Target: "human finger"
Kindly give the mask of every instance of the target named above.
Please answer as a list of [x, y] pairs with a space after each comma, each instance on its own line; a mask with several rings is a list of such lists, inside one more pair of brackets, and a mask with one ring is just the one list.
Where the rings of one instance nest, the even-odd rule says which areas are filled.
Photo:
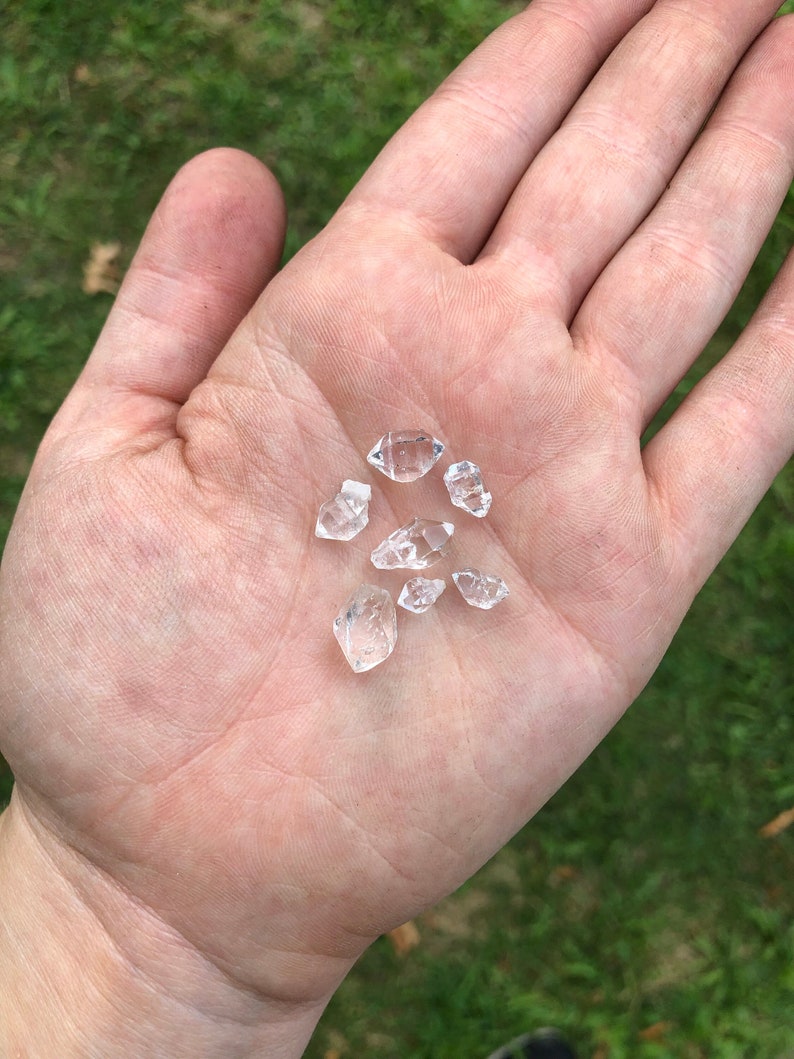
[[449, 253], [467, 262], [478, 252], [527, 166], [556, 128], [616, 42], [651, 8], [653, 0], [610, 0], [594, 4], [589, 0], [537, 0], [497, 29], [441, 85], [386, 146], [347, 200], [346, 209], [384, 211], [397, 216]]
[[739, 532], [778, 473], [794, 451], [794, 255], [792, 251], [763, 302], [730, 353], [719, 362], [690, 393], [675, 414], [642, 451], [648, 482], [665, 512], [677, 546], [680, 581], [688, 585], [693, 596]]
[[651, 209], [691, 145], [740, 58], [777, 9], [779, 0], [659, 0], [645, 19], [623, 40], [601, 69], [557, 133], [535, 160], [513, 195], [482, 254], [495, 257], [513, 273], [524, 269], [529, 283], [549, 291], [562, 318], [569, 322], [595, 279]]
[[82, 373], [53, 424], [52, 435], [69, 434], [77, 429], [100, 445], [113, 444], [144, 432], [173, 435], [177, 412], [195, 386], [204, 378], [212, 362], [279, 266], [285, 227], [283, 199], [275, 178], [263, 164], [241, 151], [215, 148], [189, 161], [172, 180], [150, 221], [98, 341]]
[[574, 342], [628, 369], [632, 388], [639, 391], [638, 430], [642, 430], [708, 342], [734, 300], [768, 232], [794, 178], [794, 69], [794, 18], [784, 18], [771, 25], [745, 59], [704, 132], [653, 212], [594, 284], [571, 328]]

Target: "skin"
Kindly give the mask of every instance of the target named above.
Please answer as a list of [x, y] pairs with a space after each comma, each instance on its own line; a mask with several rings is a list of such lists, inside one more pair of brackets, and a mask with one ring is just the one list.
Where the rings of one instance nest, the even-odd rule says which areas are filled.
[[[394, 138], [324, 231], [279, 273], [285, 215], [276, 181], [254, 158], [225, 149], [197, 157], [178, 174], [155, 212], [95, 350], [40, 447], [3, 560], [0, 659], [2, 749], [18, 778], [12, 805], [0, 821], [3, 1055], [299, 1056], [335, 986], [371, 941], [459, 886], [553, 794], [619, 718], [650, 677], [694, 596], [794, 448], [794, 259], [790, 259], [744, 334], [647, 447], [639, 447], [643, 428], [720, 324], [771, 224], [794, 175], [794, 24], [766, 0], [537, 0], [483, 43]], [[445, 458], [478, 462], [495, 503], [484, 521], [458, 513], [455, 559], [431, 576], [472, 564], [505, 577], [512, 595], [491, 613], [468, 608], [452, 587], [425, 616], [402, 615], [397, 651], [381, 668], [354, 676], [329, 630], [340, 604], [362, 580], [398, 591], [405, 577], [371, 570], [368, 551], [413, 514], [450, 518], [440, 467], [411, 487], [368, 474], [363, 456], [386, 429], [426, 428], [447, 443]], [[348, 476], [373, 482], [370, 528], [349, 545], [315, 539], [316, 510]]]

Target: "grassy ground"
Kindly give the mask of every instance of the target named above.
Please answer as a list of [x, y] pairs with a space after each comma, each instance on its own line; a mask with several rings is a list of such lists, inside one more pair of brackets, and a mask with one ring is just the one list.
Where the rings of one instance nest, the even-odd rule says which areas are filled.
[[[469, 884], [420, 921], [420, 947], [399, 959], [385, 939], [373, 947], [334, 999], [308, 1055], [478, 1057], [525, 1028], [550, 1022], [566, 1027], [585, 1055], [606, 1059], [680, 1057], [791, 1059], [794, 1055], [793, 931], [794, 828], [772, 839], [759, 836], [758, 827], [794, 803], [791, 631], [794, 620], [794, 468], [788, 467], [697, 602], [659, 672], [629, 716], [545, 810]], [[1, 5], [5, 44], [0, 60], [0, 283], [0, 531], [6, 532], [38, 439], [97, 335], [109, 305], [108, 296], [87, 297], [79, 287], [91, 242], [120, 240], [125, 263], [162, 188], [181, 161], [207, 146], [224, 143], [249, 149], [271, 164], [285, 186], [292, 224], [288, 251], [293, 252], [322, 224], [391, 131], [450, 67], [512, 9], [500, 0], [313, 0], [239, 0], [188, 3], [133, 1], [117, 8], [81, 0], [19, 0]], [[794, 199], [790, 199], [753, 276], [708, 356], [728, 348], [793, 237]], [[11, 780], [0, 772], [3, 795]]]

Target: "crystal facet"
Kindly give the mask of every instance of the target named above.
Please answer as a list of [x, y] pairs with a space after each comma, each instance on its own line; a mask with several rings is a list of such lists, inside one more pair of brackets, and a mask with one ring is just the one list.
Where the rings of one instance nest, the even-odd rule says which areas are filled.
[[398, 599], [398, 604], [408, 611], [415, 613], [422, 613], [430, 608], [445, 590], [446, 584], [443, 579], [432, 580], [419, 576], [406, 581]]
[[341, 491], [333, 499], [323, 504], [320, 508], [315, 530], [316, 537], [338, 540], [349, 540], [356, 536], [368, 523], [368, 505], [371, 495], [371, 486], [351, 480], [347, 480], [343, 482]]
[[454, 532], [454, 524], [415, 517], [412, 521], [395, 531], [380, 544], [371, 554], [371, 561], [377, 569], [393, 569], [398, 568], [423, 569], [432, 565], [445, 555], [448, 549], [448, 543]]
[[444, 445], [428, 433], [412, 429], [386, 433], [369, 453], [367, 459], [369, 463], [391, 479], [400, 482], [412, 482], [426, 474], [440, 457], [444, 450]]
[[395, 606], [388, 591], [369, 584], [362, 584], [342, 607], [333, 623], [333, 631], [351, 668], [356, 672], [363, 672], [371, 669], [386, 660], [393, 651], [397, 638], [397, 626]]
[[492, 501], [492, 496], [484, 487], [480, 468], [475, 464], [469, 461], [462, 461], [451, 465], [444, 475], [444, 480], [453, 504], [467, 511], [476, 517], [481, 518], [488, 514]]
[[489, 609], [493, 607], [508, 595], [509, 591], [503, 580], [495, 575], [482, 574], [479, 570], [467, 568], [452, 574], [456, 585], [463, 597], [469, 605], [483, 609]]

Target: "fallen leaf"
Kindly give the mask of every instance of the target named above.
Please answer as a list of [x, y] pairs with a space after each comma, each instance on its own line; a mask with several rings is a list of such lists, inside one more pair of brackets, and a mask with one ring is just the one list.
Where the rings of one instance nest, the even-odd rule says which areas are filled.
[[116, 260], [121, 250], [120, 242], [106, 243], [97, 242], [92, 245], [90, 255], [83, 267], [83, 279], [82, 288], [85, 293], [92, 295], [102, 292], [113, 294], [117, 292], [121, 276], [121, 270]]
[[337, 1049], [330, 1049], [324, 1053], [323, 1059], [341, 1059], [342, 1053]]
[[86, 63], [81, 63], [73, 70], [73, 78], [75, 82], [91, 86], [95, 86], [99, 83], [97, 78]]
[[673, 1025], [670, 1021], [659, 1021], [638, 1032], [638, 1036], [641, 1040], [653, 1042], [656, 1041], [662, 1041]]
[[562, 864], [553, 868], [550, 874], [550, 882], [553, 884], [572, 880], [578, 877], [579, 871], [572, 865], [566, 864]]
[[794, 808], [781, 812], [781, 813], [765, 825], [759, 829], [759, 834], [763, 837], [768, 838], [775, 837], [794, 823]]
[[388, 935], [395, 952], [399, 956], [404, 956], [420, 944], [420, 935], [417, 927], [414, 921], [410, 921], [389, 932]]

